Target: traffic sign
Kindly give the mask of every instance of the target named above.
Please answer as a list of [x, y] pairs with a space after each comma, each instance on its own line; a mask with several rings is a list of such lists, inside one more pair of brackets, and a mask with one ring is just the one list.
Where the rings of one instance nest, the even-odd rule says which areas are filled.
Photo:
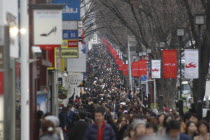
[[141, 77], [141, 81], [146, 81], [147, 80], [147, 76], [146, 75], [142, 75]]
[[63, 38], [64, 40], [71, 39], [78, 39], [78, 30], [63, 30]]

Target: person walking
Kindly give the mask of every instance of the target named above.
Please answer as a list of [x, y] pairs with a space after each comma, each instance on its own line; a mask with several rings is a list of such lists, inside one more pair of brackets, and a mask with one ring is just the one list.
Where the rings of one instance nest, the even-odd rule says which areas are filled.
[[49, 120], [43, 120], [42, 123], [41, 129], [41, 133], [42, 133], [39, 139], [40, 140], [59, 140], [59, 136], [57, 135], [55, 131], [56, 131], [55, 128], [54, 123]]
[[79, 121], [75, 122], [75, 123], [71, 129], [70, 128], [69, 136], [69, 140], [83, 140], [86, 130], [88, 126], [88, 123], [85, 121], [86, 117], [86, 112], [84, 110], [80, 110], [79, 113]]
[[114, 131], [112, 127], [104, 121], [104, 117], [105, 109], [101, 107], [100, 107], [96, 108], [96, 109], [94, 113], [95, 123], [89, 126], [88, 127], [87, 129], [83, 140], [116, 140]]

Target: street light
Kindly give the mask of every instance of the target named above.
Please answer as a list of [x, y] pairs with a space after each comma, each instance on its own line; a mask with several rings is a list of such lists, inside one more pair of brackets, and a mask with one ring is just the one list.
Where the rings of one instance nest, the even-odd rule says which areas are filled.
[[[205, 25], [206, 19], [204, 14], [198, 14], [194, 15], [194, 21], [196, 26], [197, 24], [198, 28], [198, 38], [196, 43], [198, 48], [199, 53], [199, 57], [201, 57], [201, 50], [202, 38], [202, 34], [201, 30], [202, 32], [201, 26], [204, 25]], [[196, 101], [195, 100], [196, 104], [197, 111], [196, 111], [199, 115], [199, 117], [202, 117], [202, 102]], [[199, 66], [201, 62], [201, 59], [199, 59]]]
[[203, 14], [196, 14], [195, 17], [195, 24], [198, 25], [204, 25], [206, 21], [205, 19], [205, 15]]
[[177, 36], [179, 37], [180, 41], [180, 47], [179, 58], [180, 62], [179, 60], [180, 75], [180, 80], [179, 78], [180, 82], [180, 89], [179, 87], [180, 93], [180, 100], [179, 103], [180, 101], [179, 107], [181, 116], [183, 113], [183, 106], [182, 95], [182, 91], [181, 87], [182, 83], [182, 78], [181, 80], [182, 76], [182, 67], [181, 56], [182, 46], [181, 45], [182, 37], [184, 37], [185, 33], [185, 29], [183, 28], [178, 28], [177, 31]]

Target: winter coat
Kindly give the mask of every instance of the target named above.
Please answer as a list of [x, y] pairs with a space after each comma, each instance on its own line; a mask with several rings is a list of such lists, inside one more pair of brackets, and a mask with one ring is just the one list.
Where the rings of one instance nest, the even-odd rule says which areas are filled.
[[83, 140], [86, 130], [88, 126], [88, 123], [84, 121], [80, 120], [79, 121], [75, 123], [73, 127], [71, 128], [69, 136], [69, 140]]
[[[94, 124], [89, 126], [88, 127], [87, 129], [83, 140], [97, 140], [98, 138], [98, 127]], [[103, 140], [116, 140], [114, 131], [111, 126], [112, 125], [110, 125], [106, 123], [105, 126], [103, 134]]]
[[42, 136], [41, 136], [39, 140], [60, 140], [57, 134], [53, 134], [51, 135], [47, 134]]

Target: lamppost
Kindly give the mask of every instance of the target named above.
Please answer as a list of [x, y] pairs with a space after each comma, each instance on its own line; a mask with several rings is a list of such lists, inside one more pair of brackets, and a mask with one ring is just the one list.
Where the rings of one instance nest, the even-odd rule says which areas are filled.
[[180, 46], [179, 59], [180, 61], [179, 62], [180, 76], [180, 80], [179, 78], [180, 82], [180, 88], [179, 86], [180, 93], [179, 108], [181, 116], [183, 113], [183, 107], [182, 92], [182, 63], [181, 58], [182, 48], [181, 43], [182, 39], [185, 34], [185, 29], [183, 28], [178, 28], [177, 31], [177, 35], [179, 38], [180, 42]]
[[[205, 25], [206, 19], [205, 20], [205, 15], [203, 14], [196, 14], [194, 17], [195, 26], [196, 24], [198, 27], [198, 38], [196, 43], [198, 48], [199, 54], [199, 66], [201, 63], [201, 58], [200, 60], [201, 56], [201, 42], [202, 38], [201, 27], [203, 25]], [[196, 113], [199, 114], [199, 118], [203, 117], [202, 116], [202, 101], [197, 101], [196, 106], [197, 109], [195, 110], [197, 110]], [[203, 75], [199, 74], [199, 76], [201, 76]], [[199, 73], [201, 73], [200, 69], [199, 72]]]

